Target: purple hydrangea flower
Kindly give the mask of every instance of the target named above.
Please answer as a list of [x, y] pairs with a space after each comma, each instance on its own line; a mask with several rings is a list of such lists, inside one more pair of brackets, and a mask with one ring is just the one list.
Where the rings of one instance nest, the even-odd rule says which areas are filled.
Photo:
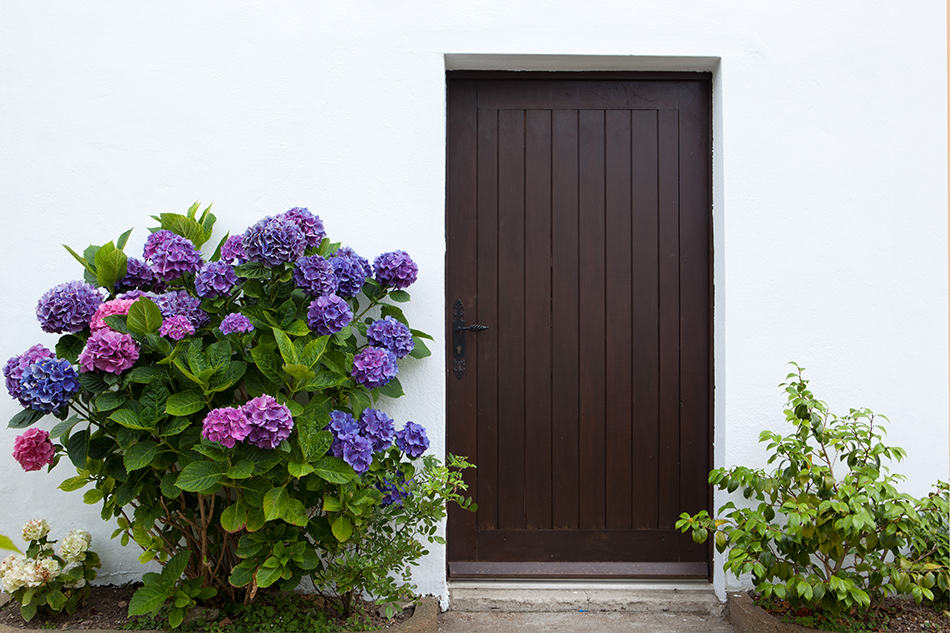
[[79, 355], [79, 362], [82, 372], [97, 370], [119, 374], [133, 366], [139, 355], [139, 346], [129, 334], [117, 332], [108, 328], [104, 328], [93, 333], [87, 341], [85, 347]]
[[225, 407], [211, 410], [203, 420], [201, 435], [211, 441], [219, 443], [229, 448], [233, 448], [237, 442], [242, 441], [247, 438], [251, 430], [251, 426], [245, 414], [241, 408]]
[[80, 331], [88, 325], [97, 308], [103, 301], [98, 289], [82, 281], [71, 281], [56, 286], [46, 292], [40, 299], [37, 305], [36, 314], [43, 330], [52, 333], [74, 333]]
[[351, 374], [356, 382], [369, 388], [381, 387], [391, 381], [399, 373], [395, 355], [388, 350], [376, 347], [366, 347], [355, 356]]
[[335, 410], [330, 413], [330, 422], [326, 428], [333, 436], [333, 442], [330, 450], [333, 455], [339, 458], [343, 458], [343, 439], [357, 435], [360, 430], [360, 426], [354, 418], [348, 413], [339, 410]]
[[195, 288], [199, 297], [214, 297], [226, 294], [235, 286], [238, 280], [232, 266], [226, 262], [218, 261], [206, 264], [200, 269], [195, 278]]
[[250, 400], [241, 408], [250, 426], [250, 430], [247, 436], [247, 442], [260, 448], [272, 449], [277, 447], [281, 442], [289, 437], [294, 424], [290, 411], [286, 406], [279, 403], [272, 397], [265, 394]]
[[127, 258], [127, 272], [125, 276], [115, 284], [116, 290], [125, 290], [141, 288], [150, 288], [155, 281], [155, 275], [145, 262], [133, 257]]
[[80, 390], [77, 373], [67, 360], [54, 357], [46, 357], [38, 360], [24, 369], [20, 379], [20, 398], [23, 405], [35, 410], [49, 412], [55, 411], [66, 405]]
[[11, 397], [20, 401], [23, 406], [28, 407], [29, 403], [21, 399], [21, 393], [20, 380], [25, 370], [31, 365], [40, 359], [54, 357], [53, 352], [44, 346], [37, 343], [21, 354], [9, 358], [4, 367], [3, 371], [6, 387]]
[[197, 328], [205, 324], [209, 319], [208, 314], [201, 309], [201, 300], [188, 294], [185, 290], [167, 292], [154, 298], [155, 302], [165, 318], [181, 315], [186, 317], [191, 324]]
[[296, 262], [293, 274], [293, 279], [296, 285], [312, 296], [317, 297], [333, 294], [337, 289], [337, 279], [332, 265], [324, 258], [318, 255], [300, 257]]
[[373, 448], [372, 442], [368, 439], [357, 435], [352, 435], [342, 439], [342, 459], [353, 468], [357, 475], [366, 472], [369, 468], [372, 462]]
[[202, 259], [191, 240], [164, 229], [151, 234], [147, 239], [143, 252], [144, 257], [150, 264], [150, 268], [157, 278], [168, 281], [178, 278], [182, 275], [196, 272], [201, 265]]
[[409, 327], [389, 315], [381, 319], [374, 321], [368, 326], [366, 336], [371, 345], [384, 348], [390, 351], [398, 358], [402, 358], [409, 354], [414, 348], [414, 342]]
[[183, 315], [176, 315], [163, 320], [163, 322], [159, 330], [159, 334], [177, 341], [195, 333], [195, 329], [189, 320]]
[[396, 444], [405, 454], [411, 458], [417, 458], [423, 454], [430, 444], [424, 427], [408, 420], [403, 429], [396, 433]]
[[347, 297], [352, 297], [359, 293], [365, 281], [373, 272], [368, 260], [355, 253], [352, 248], [345, 247], [338, 250], [329, 260], [333, 268], [338, 281], [338, 294]]
[[157, 300], [158, 295], [152, 292], [146, 291], [139, 289], [135, 289], [116, 296], [116, 299], [121, 300], [134, 300], [142, 297], [146, 297], [152, 300], [153, 302]]
[[394, 420], [382, 411], [368, 408], [363, 411], [360, 420], [361, 434], [372, 442], [374, 451], [381, 451], [391, 446], [395, 434]]
[[44, 466], [54, 464], [55, 447], [50, 440], [48, 431], [34, 427], [26, 431], [14, 440], [13, 456], [25, 471], [32, 471], [39, 470]]
[[333, 334], [340, 331], [352, 321], [353, 315], [351, 308], [345, 300], [336, 295], [329, 295], [316, 298], [311, 302], [308, 309], [307, 317], [309, 328], [319, 335]]
[[243, 236], [239, 234], [229, 236], [225, 241], [220, 250], [220, 260], [229, 263], [243, 263], [247, 260], [243, 242]]
[[275, 266], [285, 262], [292, 262], [299, 258], [304, 252], [306, 245], [306, 237], [294, 221], [281, 216], [275, 217], [268, 216], [247, 229], [242, 238], [247, 260]]
[[405, 251], [398, 250], [379, 255], [374, 262], [376, 280], [384, 287], [392, 287], [398, 289], [404, 289], [416, 281], [419, 268]]
[[230, 313], [222, 319], [219, 329], [221, 333], [226, 335], [236, 333], [243, 333], [253, 331], [254, 327], [248, 317], [240, 313]]
[[305, 239], [305, 249], [316, 248], [326, 236], [323, 223], [319, 217], [311, 213], [305, 208], [293, 208], [282, 214], [280, 217], [290, 220], [296, 224], [303, 234]]
[[404, 499], [413, 495], [409, 490], [409, 485], [402, 474], [400, 473], [398, 482], [392, 482], [386, 478], [376, 486], [382, 493], [385, 493], [380, 505], [386, 506], [394, 504], [397, 505], [402, 505]]

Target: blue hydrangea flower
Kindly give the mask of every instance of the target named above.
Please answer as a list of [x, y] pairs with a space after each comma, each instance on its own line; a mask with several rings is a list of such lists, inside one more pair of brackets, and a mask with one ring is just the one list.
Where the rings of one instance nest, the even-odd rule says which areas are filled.
[[369, 468], [372, 462], [373, 448], [370, 440], [358, 435], [352, 435], [342, 439], [342, 459], [353, 468], [357, 475], [366, 472]]
[[164, 229], [151, 234], [147, 239], [143, 252], [145, 259], [150, 263], [150, 267], [155, 276], [168, 282], [185, 274], [195, 273], [201, 265], [202, 259], [191, 240]]
[[336, 295], [330, 295], [317, 298], [309, 304], [307, 319], [310, 329], [320, 335], [332, 334], [340, 331], [352, 321], [353, 315], [351, 308], [345, 300]]
[[372, 269], [367, 259], [360, 256], [351, 248], [345, 247], [340, 249], [329, 259], [338, 281], [338, 287], [337, 291], [341, 296], [352, 297], [358, 294], [362, 288], [365, 281], [372, 273]]
[[312, 296], [317, 297], [333, 294], [337, 289], [337, 280], [332, 265], [324, 258], [318, 255], [300, 257], [296, 262], [293, 274], [293, 279], [296, 285]]
[[244, 333], [253, 331], [254, 327], [249, 319], [244, 315], [240, 313], [230, 313], [222, 319], [219, 329], [221, 333], [226, 335], [236, 333]]
[[391, 381], [399, 373], [395, 355], [391, 352], [382, 348], [374, 347], [366, 347], [355, 356], [351, 373], [356, 382], [368, 388], [374, 388], [383, 386]]
[[377, 489], [384, 493], [384, 497], [381, 501], [381, 505], [385, 506], [392, 505], [402, 505], [404, 499], [413, 495], [409, 490], [409, 484], [400, 472], [398, 483], [394, 483], [387, 479], [385, 479], [377, 485]]
[[80, 390], [77, 373], [67, 360], [54, 357], [47, 357], [37, 361], [25, 369], [20, 379], [20, 392], [21, 400], [34, 410], [49, 412], [55, 411], [66, 405]]
[[209, 315], [201, 309], [201, 300], [188, 294], [185, 290], [167, 292], [153, 298], [165, 318], [181, 315], [187, 318], [196, 329], [209, 321]]
[[396, 443], [399, 449], [411, 458], [417, 458], [423, 454], [430, 444], [424, 427], [409, 420], [401, 431], [396, 432]]
[[333, 442], [329, 451], [338, 458], [343, 458], [343, 440], [359, 434], [360, 430], [360, 426], [350, 413], [338, 410], [335, 410], [330, 413], [330, 422], [326, 428], [333, 436]]
[[406, 325], [390, 316], [387, 316], [381, 319], [374, 321], [368, 326], [366, 336], [371, 345], [389, 350], [398, 358], [402, 358], [409, 354], [414, 348], [414, 342], [410, 330]]
[[80, 281], [71, 281], [56, 286], [46, 292], [37, 303], [36, 314], [43, 330], [52, 333], [75, 333], [86, 327], [99, 306], [103, 301], [98, 289], [87, 283]]
[[150, 288], [156, 281], [154, 274], [145, 262], [130, 256], [127, 260], [127, 271], [125, 276], [115, 284], [116, 290], [128, 290], [142, 288]]
[[276, 217], [268, 216], [247, 229], [243, 236], [242, 241], [246, 255], [248, 260], [274, 266], [287, 262], [295, 261], [303, 254], [306, 246], [306, 237], [296, 223], [290, 219], [280, 216]]
[[384, 287], [390, 287], [398, 289], [402, 289], [407, 287], [417, 280], [418, 268], [406, 251], [399, 250], [379, 255], [374, 261], [375, 279]]
[[225, 261], [217, 261], [206, 264], [200, 269], [195, 278], [195, 288], [199, 297], [214, 297], [227, 294], [236, 284], [238, 280], [232, 266]]
[[304, 235], [305, 243], [305, 249], [317, 248], [326, 236], [324, 225], [319, 217], [309, 212], [307, 208], [293, 208], [284, 213], [280, 216], [295, 223]]
[[394, 420], [385, 413], [376, 409], [372, 409], [368, 408], [363, 411], [360, 420], [360, 434], [372, 442], [374, 451], [381, 451], [391, 446], [395, 433]]
[[29, 403], [22, 400], [21, 395], [20, 380], [25, 370], [34, 363], [43, 358], [48, 358], [54, 356], [53, 352], [44, 346], [39, 344], [32, 346], [22, 354], [9, 358], [3, 369], [3, 373], [7, 390], [12, 397], [19, 400], [24, 407], [28, 407]]

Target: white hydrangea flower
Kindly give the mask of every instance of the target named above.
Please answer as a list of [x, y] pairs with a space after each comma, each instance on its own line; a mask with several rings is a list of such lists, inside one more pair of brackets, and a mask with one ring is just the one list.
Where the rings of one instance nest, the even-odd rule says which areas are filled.
[[6, 558], [0, 566], [3, 570], [0, 578], [4, 591], [11, 594], [19, 589], [27, 586], [31, 586], [33, 561], [28, 560], [25, 556], [19, 554], [15, 554]]
[[28, 521], [23, 527], [22, 532], [23, 539], [29, 542], [38, 540], [46, 536], [50, 532], [50, 527], [45, 519], [36, 519]]
[[78, 530], [71, 530], [62, 540], [60, 544], [60, 555], [68, 562], [78, 562], [83, 559], [91, 543], [91, 536], [88, 531]]
[[0, 562], [0, 578], [9, 570], [16, 565], [20, 563], [24, 559], [24, 555], [15, 553], [8, 556]]

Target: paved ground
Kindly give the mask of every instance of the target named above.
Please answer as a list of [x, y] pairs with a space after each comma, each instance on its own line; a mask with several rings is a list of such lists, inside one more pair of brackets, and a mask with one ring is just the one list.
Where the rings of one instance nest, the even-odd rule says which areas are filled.
[[733, 633], [733, 629], [724, 618], [711, 616], [663, 613], [553, 612], [524, 612], [520, 613], [480, 612], [461, 612], [449, 611], [440, 616], [440, 633], [586, 633], [685, 633], [689, 632], [708, 633]]

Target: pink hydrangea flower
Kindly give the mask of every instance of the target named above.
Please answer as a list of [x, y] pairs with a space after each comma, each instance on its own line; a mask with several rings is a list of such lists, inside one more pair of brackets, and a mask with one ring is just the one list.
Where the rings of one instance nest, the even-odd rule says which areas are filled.
[[25, 471], [34, 471], [52, 463], [55, 452], [54, 446], [50, 440], [48, 432], [34, 427], [15, 438], [13, 456]]
[[219, 443], [229, 448], [233, 448], [237, 442], [242, 441], [248, 436], [251, 427], [242, 409], [229, 407], [212, 409], [203, 420], [202, 436], [211, 441]]
[[130, 335], [114, 331], [108, 328], [104, 328], [96, 331], [91, 335], [79, 357], [79, 363], [83, 372], [97, 370], [119, 374], [133, 366], [139, 355], [139, 347]]
[[101, 304], [93, 315], [90, 324], [90, 330], [93, 332], [110, 326], [104, 321], [105, 316], [120, 315], [127, 315], [130, 307], [134, 303], [135, 299], [115, 299]]

